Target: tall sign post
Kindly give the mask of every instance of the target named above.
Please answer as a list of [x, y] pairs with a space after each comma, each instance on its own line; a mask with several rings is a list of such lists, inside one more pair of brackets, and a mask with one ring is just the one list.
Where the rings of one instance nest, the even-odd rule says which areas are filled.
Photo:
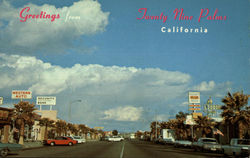
[[192, 114], [194, 118], [198, 118], [198, 116], [202, 116], [202, 113], [200, 112], [196, 112], [201, 110], [200, 99], [200, 92], [189, 92], [188, 94], [189, 98], [188, 100], [189, 104], [189, 108], [188, 110], [192, 111]]
[[201, 110], [200, 107], [200, 92], [189, 92], [188, 95], [189, 108], [188, 110], [192, 111], [192, 115], [188, 115], [186, 118], [186, 120], [185, 124], [189, 125], [191, 126], [192, 138], [192, 143], [193, 141], [194, 136], [193, 127], [195, 124], [194, 118], [196, 118], [200, 115], [202, 115], [202, 113], [198, 113], [195, 111], [199, 111]]
[[208, 99], [206, 104], [204, 106], [204, 111], [208, 117], [217, 117], [217, 111], [220, 110], [222, 105], [214, 105], [211, 97], [208, 98], [210, 99]]
[[38, 105], [40, 105], [40, 112], [42, 109], [42, 105], [49, 105], [50, 106], [50, 110], [52, 110], [52, 106], [55, 105], [56, 105], [56, 97], [50, 96], [37, 96], [36, 103]]
[[20, 99], [22, 101], [24, 99], [32, 99], [32, 92], [31, 91], [23, 90], [12, 90], [12, 99]]
[[194, 133], [193, 135], [194, 132], [193, 131], [193, 126], [196, 124], [194, 120], [193, 121], [193, 116], [191, 115], [187, 115], [186, 117], [186, 121], [184, 122], [186, 125], [190, 125], [191, 126], [191, 130], [192, 142], [193, 142]]

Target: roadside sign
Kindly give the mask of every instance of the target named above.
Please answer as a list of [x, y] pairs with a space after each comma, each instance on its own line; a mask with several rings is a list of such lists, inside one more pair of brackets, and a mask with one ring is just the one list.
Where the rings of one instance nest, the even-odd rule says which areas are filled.
[[31, 91], [23, 90], [12, 90], [12, 99], [32, 99], [32, 92]]
[[200, 92], [189, 92], [189, 103], [200, 103]]
[[191, 107], [202, 107], [199, 105], [188, 105]]
[[3, 103], [3, 97], [0, 97], [0, 105], [4, 104]]
[[192, 113], [194, 119], [197, 119], [199, 117], [197, 116], [202, 116], [202, 113]]
[[36, 100], [36, 104], [39, 105], [56, 105], [56, 97], [48, 96], [38, 96]]
[[95, 130], [101, 130], [105, 127], [94, 127]]
[[192, 115], [187, 115], [186, 118], [185, 124], [190, 125], [195, 125], [196, 124], [194, 120], [193, 119]]
[[200, 110], [200, 108], [189, 108], [189, 110], [194, 111], [196, 110]]

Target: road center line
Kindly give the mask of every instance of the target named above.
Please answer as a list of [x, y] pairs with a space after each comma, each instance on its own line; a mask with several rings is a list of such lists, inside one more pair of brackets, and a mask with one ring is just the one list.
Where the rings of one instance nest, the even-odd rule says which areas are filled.
[[123, 142], [122, 150], [121, 151], [120, 158], [123, 158], [123, 154], [124, 150], [125, 142]]

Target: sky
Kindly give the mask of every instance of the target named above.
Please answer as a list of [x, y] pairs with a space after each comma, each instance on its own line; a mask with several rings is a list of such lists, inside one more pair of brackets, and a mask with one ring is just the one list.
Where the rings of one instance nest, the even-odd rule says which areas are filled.
[[[71, 123], [83, 123], [91, 127], [104, 127], [104, 130], [132, 131], [143, 130], [149, 130], [151, 120], [166, 121], [174, 117], [179, 111], [188, 112], [188, 91], [200, 92], [202, 106], [211, 95], [214, 104], [222, 104], [221, 99], [229, 92], [233, 93], [239, 91], [250, 94], [250, 9], [250, 0], [237, 1], [231, 0], [160, 0], [156, 1], [150, 0], [122, 1], [100, 0], [96, 1], [92, 0], [0, 0], [0, 94], [4, 99], [2, 106], [11, 107], [20, 100], [11, 99], [11, 90], [31, 90], [33, 98], [27, 101], [36, 102], [36, 96], [55, 96], [57, 101], [53, 109], [58, 111], [58, 118], [69, 121], [69, 105], [72, 105]], [[51, 16], [47, 19], [40, 16], [41, 12]], [[155, 19], [156, 16], [161, 17], [161, 15], [168, 19]], [[27, 14], [37, 18], [24, 18]], [[179, 19], [182, 10], [182, 16], [185, 20]], [[144, 18], [144, 12], [147, 8], [146, 16]], [[49, 108], [43, 105], [44, 110]], [[179, 11], [177, 16], [175, 10]], [[200, 22], [197, 20], [202, 16]]]

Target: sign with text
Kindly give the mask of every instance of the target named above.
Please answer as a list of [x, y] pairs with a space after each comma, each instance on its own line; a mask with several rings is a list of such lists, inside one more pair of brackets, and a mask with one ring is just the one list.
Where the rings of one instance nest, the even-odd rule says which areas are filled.
[[202, 107], [199, 105], [188, 105], [191, 107]]
[[188, 115], [187, 114], [186, 119], [184, 123], [188, 125], [195, 125], [196, 124], [194, 120], [193, 119], [192, 115]]
[[200, 103], [200, 92], [189, 92], [189, 103]]
[[31, 91], [21, 90], [12, 90], [12, 99], [32, 99], [32, 92]]
[[0, 97], [0, 105], [4, 104], [3, 103], [3, 97]]
[[203, 113], [192, 113], [194, 119], [197, 119], [199, 115], [201, 118], [202, 114]]
[[200, 108], [189, 108], [189, 110], [193, 111], [200, 110]]
[[39, 105], [56, 105], [56, 97], [48, 96], [38, 96], [36, 100], [36, 104]]

